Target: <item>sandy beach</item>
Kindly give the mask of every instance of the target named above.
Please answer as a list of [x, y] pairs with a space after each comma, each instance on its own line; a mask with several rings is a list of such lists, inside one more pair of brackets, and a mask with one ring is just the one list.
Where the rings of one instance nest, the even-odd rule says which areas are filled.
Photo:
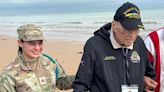
[[[44, 53], [47, 53], [54, 58], [56, 58], [58, 61], [63, 67], [68, 75], [73, 74], [75, 74], [79, 65], [82, 53], [81, 55], [81, 53], [83, 50], [83, 43], [76, 41], [59, 40], [51, 39], [47, 39], [47, 42], [45, 42]], [[0, 49], [0, 61], [1, 59], [0, 67], [0, 71], [2, 71], [3, 67], [4, 67], [12, 61], [14, 60], [17, 54], [17, 48], [18, 50], [17, 43], [17, 38], [7, 36], [3, 35], [0, 35], [0, 44], [1, 42]], [[64, 91], [60, 91], [58, 90], [54, 92], [72, 92], [72, 90]]]

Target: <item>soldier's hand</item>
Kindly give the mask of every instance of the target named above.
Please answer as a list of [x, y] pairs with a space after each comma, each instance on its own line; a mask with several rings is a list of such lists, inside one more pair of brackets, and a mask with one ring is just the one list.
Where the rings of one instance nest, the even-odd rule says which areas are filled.
[[151, 92], [156, 88], [157, 84], [158, 83], [149, 77], [145, 76], [144, 77], [144, 90], [147, 92]]

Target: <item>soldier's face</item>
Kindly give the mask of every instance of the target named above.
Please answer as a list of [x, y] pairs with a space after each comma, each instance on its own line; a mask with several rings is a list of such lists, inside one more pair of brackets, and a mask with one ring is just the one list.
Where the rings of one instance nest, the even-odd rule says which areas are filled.
[[42, 52], [43, 48], [43, 41], [42, 40], [32, 41], [20, 41], [19, 39], [18, 43], [21, 48], [22, 46], [22, 53], [26, 58], [30, 59], [34, 59], [39, 57]]

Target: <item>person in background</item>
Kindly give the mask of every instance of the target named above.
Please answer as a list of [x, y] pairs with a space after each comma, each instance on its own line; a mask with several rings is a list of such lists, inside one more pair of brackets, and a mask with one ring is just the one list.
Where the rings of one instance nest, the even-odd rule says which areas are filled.
[[72, 83], [74, 79], [74, 75], [68, 76], [58, 62], [53, 59], [49, 56], [45, 54], [42, 54], [43, 47], [44, 43], [44, 38], [41, 29], [42, 28], [38, 26], [33, 24], [26, 24], [21, 26], [17, 29], [18, 37], [19, 35], [18, 39], [17, 44], [18, 42], [18, 54], [14, 61], [6, 67], [5, 67], [0, 75], [0, 92], [54, 92], [56, 87], [62, 90], [71, 89]]
[[148, 35], [145, 39], [144, 42], [145, 40], [145, 44], [148, 50], [148, 53], [150, 61], [153, 65], [154, 69], [155, 67], [156, 75], [156, 81], [158, 84], [155, 90], [155, 92], [163, 92], [164, 88], [164, 27], [162, 28], [161, 28], [150, 33]]
[[[144, 90], [144, 79], [148, 79], [149, 77], [148, 83], [152, 82], [154, 87], [156, 86], [156, 82], [151, 79], [155, 79], [155, 74], [154, 70], [149, 61], [146, 47], [145, 46], [144, 42], [138, 34], [140, 30], [140, 29], [144, 29], [144, 27], [141, 21], [140, 12], [139, 8], [135, 5], [131, 3], [127, 2], [126, 2], [118, 8], [115, 14], [114, 19], [112, 22], [105, 25], [95, 32], [94, 31], [94, 36], [89, 39], [86, 43], [84, 47], [84, 52], [82, 57], [81, 62], [76, 75], [75, 80], [73, 83], [73, 92], [87, 92], [85, 91], [94, 92], [143, 92]], [[146, 90], [150, 90], [152, 89], [148, 89]]]

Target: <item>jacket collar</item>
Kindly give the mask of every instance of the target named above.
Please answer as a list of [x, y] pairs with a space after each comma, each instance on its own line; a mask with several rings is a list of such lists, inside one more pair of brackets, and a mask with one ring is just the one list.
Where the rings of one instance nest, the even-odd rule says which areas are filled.
[[[18, 53], [18, 58], [17, 56], [20, 66], [21, 66], [23, 70], [28, 71], [32, 70], [31, 69], [27, 64], [27, 63], [24, 59], [21, 53]], [[39, 62], [40, 58], [40, 57], [35, 61]]]

